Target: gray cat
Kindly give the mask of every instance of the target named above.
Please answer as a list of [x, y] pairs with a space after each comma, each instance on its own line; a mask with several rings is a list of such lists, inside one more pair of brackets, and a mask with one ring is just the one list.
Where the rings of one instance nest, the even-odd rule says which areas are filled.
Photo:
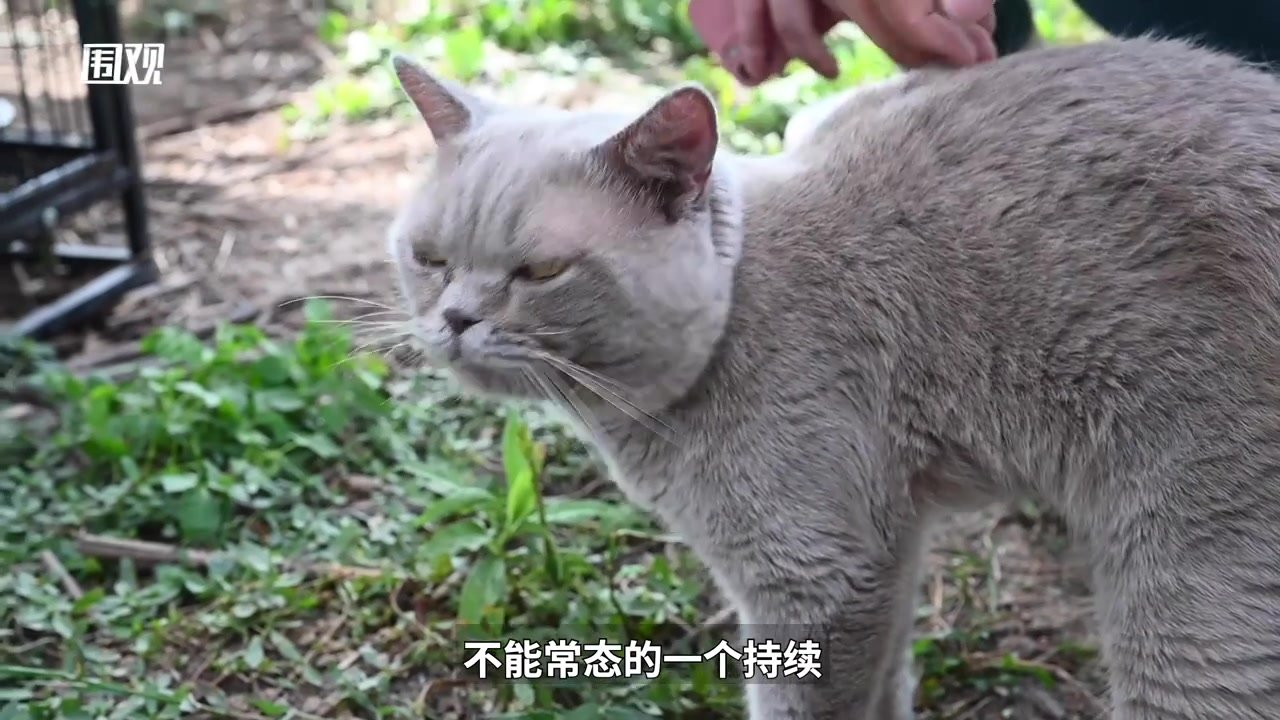
[[713, 102], [696, 86], [672, 90], [639, 117], [500, 106], [439, 80], [402, 57], [395, 70], [439, 145], [431, 174], [397, 218], [388, 237], [414, 334], [432, 359], [477, 393], [549, 400], [571, 413], [629, 499], [654, 511], [697, 551], [749, 632], [763, 628], [822, 633], [821, 681], [748, 683], [751, 720], [900, 719], [912, 717], [907, 649], [925, 534], [938, 514], [1021, 497], [1036, 498], [1064, 516], [1092, 564], [1115, 720], [1236, 720], [1280, 718], [1280, 80], [1230, 58], [1180, 43], [1144, 39], [1029, 51], [973, 69], [915, 71], [842, 103], [783, 156], [743, 159], [718, 148]]

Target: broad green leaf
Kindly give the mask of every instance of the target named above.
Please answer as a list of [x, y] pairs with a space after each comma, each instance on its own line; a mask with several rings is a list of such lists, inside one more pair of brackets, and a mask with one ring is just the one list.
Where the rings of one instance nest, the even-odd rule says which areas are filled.
[[323, 458], [330, 459], [337, 457], [341, 454], [341, 450], [333, 440], [326, 436], [319, 434], [312, 434], [310, 435], [300, 435], [294, 438], [294, 442], [300, 446], [310, 450], [317, 455]]
[[641, 518], [633, 508], [616, 503], [591, 499], [547, 498], [545, 505], [545, 515], [547, 524], [564, 524], [571, 525], [594, 521], [618, 523], [637, 521]]
[[418, 548], [418, 558], [429, 559], [442, 555], [450, 556], [466, 551], [471, 551], [481, 548], [489, 542], [490, 534], [481, 524], [473, 520], [461, 520], [437, 530], [429, 539]]
[[262, 407], [283, 413], [291, 413], [306, 407], [307, 403], [297, 392], [287, 389], [271, 389], [258, 392], [254, 395], [255, 399]]
[[190, 544], [208, 546], [216, 543], [226, 518], [229, 509], [227, 503], [224, 499], [214, 495], [206, 488], [201, 487], [184, 493], [178, 502], [175, 513], [184, 541]]
[[512, 477], [526, 471], [532, 472], [532, 466], [530, 461], [528, 429], [516, 411], [512, 411], [508, 414], [503, 431], [502, 450], [504, 470], [509, 482]]
[[460, 622], [476, 625], [495, 609], [500, 612], [507, 596], [506, 569], [504, 558], [496, 556], [484, 556], [473, 566], [460, 592], [458, 604]]
[[418, 516], [417, 521], [420, 526], [426, 526], [447, 518], [471, 512], [494, 499], [493, 494], [480, 488], [470, 487], [461, 487], [455, 492], [432, 503]]
[[251, 702], [257, 709], [269, 717], [282, 717], [289, 712], [289, 707], [266, 700], [255, 700]]
[[492, 493], [476, 484], [473, 476], [467, 472], [442, 461], [434, 459], [428, 462], [413, 460], [405, 462], [401, 468], [420, 480], [419, 484], [429, 491], [439, 495], [448, 497], [458, 492], [481, 492], [492, 498]]
[[260, 636], [254, 636], [250, 641], [243, 654], [243, 658], [246, 666], [253, 670], [258, 669], [262, 664], [265, 658], [265, 653], [263, 643]]
[[237, 558], [242, 564], [259, 573], [266, 573], [273, 567], [272, 555], [268, 549], [256, 544], [246, 542], [237, 549]]
[[512, 530], [531, 513], [536, 509], [537, 502], [534, 469], [530, 451], [532, 446], [528, 436], [528, 429], [514, 412], [508, 415], [503, 435], [503, 459], [508, 487], [507, 492], [505, 525], [508, 530]]
[[509, 481], [506, 509], [505, 527], [508, 531], [512, 531], [536, 509], [536, 491], [532, 469], [521, 469], [516, 476], [509, 476]]
[[219, 395], [208, 390], [197, 383], [189, 381], [181, 381], [174, 386], [177, 391], [195, 398], [202, 402], [205, 406], [211, 409], [218, 408], [222, 403], [222, 399]]
[[165, 492], [172, 494], [182, 493], [192, 489], [198, 484], [199, 480], [198, 476], [192, 473], [173, 473], [161, 476], [160, 480], [161, 485]]
[[285, 636], [275, 631], [271, 631], [269, 635], [272, 644], [282, 656], [286, 659], [296, 663], [301, 663], [304, 658], [294, 643]]

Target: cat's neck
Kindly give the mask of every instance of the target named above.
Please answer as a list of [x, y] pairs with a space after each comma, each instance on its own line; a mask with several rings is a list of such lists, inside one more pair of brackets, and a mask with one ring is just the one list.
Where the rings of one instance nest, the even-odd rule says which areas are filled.
[[598, 393], [594, 389], [578, 388], [575, 408], [567, 408], [575, 416], [585, 408], [595, 421], [592, 434], [604, 433], [607, 445], [630, 442], [632, 438], [645, 437], [653, 440], [662, 435], [679, 434], [682, 420], [713, 409], [704, 406], [715, 400], [716, 386], [734, 382], [725, 376], [741, 374], [741, 357], [730, 358], [731, 338], [725, 337], [736, 317], [741, 318], [741, 308], [733, 307], [744, 300], [738, 271], [745, 254], [744, 243], [751, 234], [748, 224], [754, 198], [774, 194], [785, 188], [788, 178], [804, 170], [798, 161], [791, 155], [763, 156], [737, 155], [723, 150], [718, 156], [709, 186], [709, 233], [719, 261], [725, 265], [723, 283], [726, 294], [726, 312], [712, 332], [713, 341], [698, 349], [691, 349], [680, 366], [668, 368], [663, 378], [641, 394], [623, 396], [621, 392]]

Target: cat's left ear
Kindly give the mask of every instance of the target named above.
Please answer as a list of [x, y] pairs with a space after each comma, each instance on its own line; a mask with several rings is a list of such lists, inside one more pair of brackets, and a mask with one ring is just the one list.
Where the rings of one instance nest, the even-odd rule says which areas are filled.
[[452, 83], [436, 77], [421, 65], [400, 54], [395, 54], [392, 59], [392, 64], [402, 89], [425, 120], [436, 144], [442, 144], [476, 126], [490, 111], [488, 104]]
[[671, 220], [678, 219], [684, 209], [705, 195], [718, 145], [718, 121], [714, 103], [708, 94], [697, 85], [686, 85], [670, 92], [661, 98], [639, 118], [596, 148], [594, 152], [610, 171], [621, 175], [658, 204]]

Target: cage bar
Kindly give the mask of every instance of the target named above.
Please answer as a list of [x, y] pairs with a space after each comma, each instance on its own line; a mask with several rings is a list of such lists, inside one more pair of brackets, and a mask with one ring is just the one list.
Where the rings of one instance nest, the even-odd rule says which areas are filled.
[[[157, 273], [151, 254], [142, 174], [136, 143], [136, 129], [127, 84], [86, 83], [84, 47], [91, 44], [123, 44], [119, 14], [114, 0], [0, 0], [0, 258], [10, 265], [11, 277], [57, 277], [71, 288], [42, 305], [27, 309], [8, 330], [20, 336], [44, 339], [109, 311], [127, 291], [154, 281]], [[118, 247], [59, 243], [56, 237], [69, 218], [103, 202], [115, 203], [123, 215], [125, 245]], [[21, 292], [0, 293], [0, 304], [20, 298]]]

